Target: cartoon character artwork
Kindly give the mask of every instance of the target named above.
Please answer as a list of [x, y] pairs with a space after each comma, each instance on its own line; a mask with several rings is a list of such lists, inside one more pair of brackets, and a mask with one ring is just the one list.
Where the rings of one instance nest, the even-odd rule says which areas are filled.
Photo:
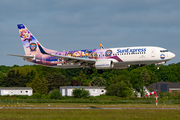
[[82, 50], [81, 55], [81, 57], [84, 58], [85, 56], [85, 54]]
[[32, 43], [29, 45], [30, 49], [31, 52], [35, 52], [37, 48], [37, 47], [36, 43]]
[[59, 58], [57, 62], [57, 65], [65, 65], [66, 63], [66, 62], [63, 58]]
[[77, 51], [73, 53], [73, 57], [80, 57], [81, 55], [81, 51]]
[[93, 59], [97, 59], [97, 54], [98, 53], [95, 52], [91, 53], [91, 57], [89, 58]]
[[90, 58], [91, 54], [92, 51], [90, 50], [86, 50], [85, 54], [85, 58]]
[[110, 57], [112, 54], [112, 50], [107, 50], [105, 53], [105, 55], [106, 57]]
[[72, 52], [71, 54], [70, 52], [66, 54], [66, 56], [70, 56], [71, 58], [72, 54]]
[[[20, 30], [19, 28], [19, 33], [22, 41], [28, 41], [29, 43], [29, 45], [32, 40], [32, 36], [30, 32], [29, 32], [27, 28], [21, 28]], [[28, 45], [28, 47], [29, 47], [29, 46]]]

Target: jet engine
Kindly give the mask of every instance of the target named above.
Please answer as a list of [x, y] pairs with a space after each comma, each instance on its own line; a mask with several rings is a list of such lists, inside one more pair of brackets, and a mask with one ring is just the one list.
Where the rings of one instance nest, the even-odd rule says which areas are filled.
[[130, 67], [130, 65], [121, 65], [117, 66], [114, 66], [114, 69], [125, 69]]
[[165, 64], [167, 62], [165, 61], [161, 62], [159, 62], [158, 65], [163, 64]]
[[110, 69], [114, 67], [114, 64], [112, 60], [97, 60], [95, 64], [96, 69]]

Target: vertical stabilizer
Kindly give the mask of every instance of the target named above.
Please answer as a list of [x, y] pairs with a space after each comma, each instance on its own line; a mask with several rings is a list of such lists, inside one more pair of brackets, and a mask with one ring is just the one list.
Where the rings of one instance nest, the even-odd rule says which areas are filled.
[[32, 55], [37, 54], [37, 53], [39, 50], [38, 46], [37, 48], [37, 43], [38, 41], [37, 40], [25, 26], [26, 25], [20, 24], [17, 25], [17, 26], [19, 30], [19, 32], [21, 39], [24, 49], [26, 55]]

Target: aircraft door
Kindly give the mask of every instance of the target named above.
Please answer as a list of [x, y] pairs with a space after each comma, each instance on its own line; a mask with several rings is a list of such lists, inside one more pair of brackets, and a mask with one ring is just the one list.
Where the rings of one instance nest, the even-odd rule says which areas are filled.
[[152, 49], [151, 54], [152, 57], [155, 57], [155, 49]]

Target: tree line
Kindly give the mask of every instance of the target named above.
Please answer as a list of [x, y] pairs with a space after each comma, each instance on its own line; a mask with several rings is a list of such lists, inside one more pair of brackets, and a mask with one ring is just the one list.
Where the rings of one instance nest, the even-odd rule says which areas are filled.
[[146, 65], [145, 66], [133, 65], [126, 69], [121, 70], [117, 69], [110, 69], [104, 70], [103, 74], [98, 74], [97, 69], [93, 68], [93, 74], [88, 74], [86, 73], [88, 69], [83, 70], [81, 69], [61, 69], [48, 67], [37, 65], [30, 65], [21, 66], [15, 65], [11, 67], [2, 65], [0, 68], [0, 87], [32, 87], [34, 93], [46, 94], [55, 89], [59, 89], [59, 86], [89, 86], [87, 85], [96, 86], [105, 86], [108, 91], [107, 95], [112, 95], [121, 97], [128, 96], [132, 95], [132, 88], [136, 89], [138, 92], [142, 91], [144, 85], [147, 86], [151, 85], [152, 83], [159, 82], [162, 80], [166, 82], [180, 82], [180, 63], [176, 63], [178, 64], [160, 65], [160, 69], [157, 69], [158, 66], [154, 64]]

